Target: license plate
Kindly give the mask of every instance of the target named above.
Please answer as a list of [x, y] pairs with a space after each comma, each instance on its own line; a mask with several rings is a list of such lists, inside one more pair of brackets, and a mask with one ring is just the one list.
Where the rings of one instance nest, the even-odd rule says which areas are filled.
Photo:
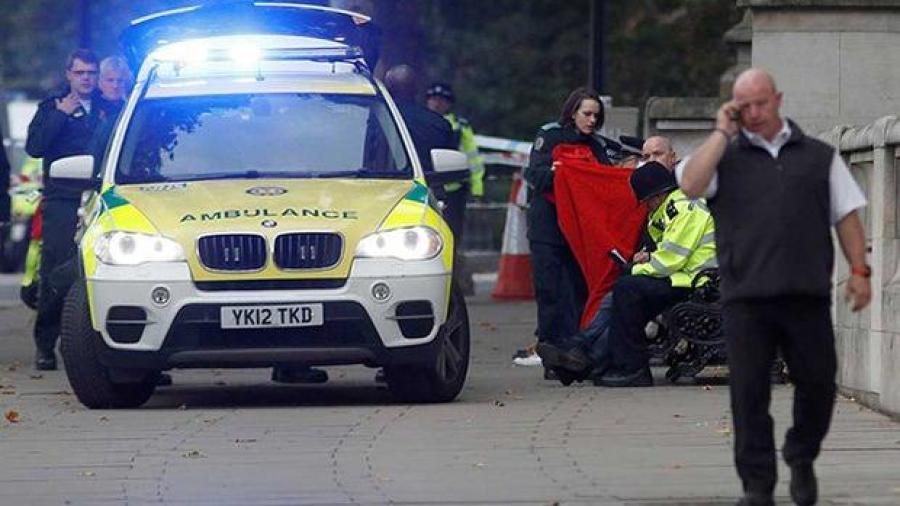
[[273, 328], [319, 326], [323, 325], [323, 304], [287, 304], [284, 305], [225, 306], [220, 308], [220, 316], [221, 328], [226, 329]]

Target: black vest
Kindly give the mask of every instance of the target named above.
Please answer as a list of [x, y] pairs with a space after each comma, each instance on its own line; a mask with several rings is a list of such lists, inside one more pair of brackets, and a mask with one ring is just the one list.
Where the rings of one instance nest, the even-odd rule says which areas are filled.
[[835, 149], [829, 145], [804, 135], [797, 125], [790, 122], [792, 134], [775, 159], [763, 148], [753, 146], [743, 134], [730, 143], [718, 165], [718, 191], [709, 203], [716, 225], [716, 237], [724, 302], [757, 298], [795, 295], [825, 297], [830, 295], [834, 253], [831, 236], [830, 205], [830, 168]]

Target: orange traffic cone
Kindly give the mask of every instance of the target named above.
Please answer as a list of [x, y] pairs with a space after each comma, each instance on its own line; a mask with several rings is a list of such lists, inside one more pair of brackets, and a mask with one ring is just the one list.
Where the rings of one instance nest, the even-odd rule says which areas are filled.
[[526, 186], [520, 174], [515, 174], [511, 187], [510, 198], [510, 204], [507, 211], [497, 282], [492, 293], [493, 299], [508, 300], [522, 300], [534, 298], [530, 252], [526, 235], [526, 218], [524, 209], [527, 203], [526, 192]]

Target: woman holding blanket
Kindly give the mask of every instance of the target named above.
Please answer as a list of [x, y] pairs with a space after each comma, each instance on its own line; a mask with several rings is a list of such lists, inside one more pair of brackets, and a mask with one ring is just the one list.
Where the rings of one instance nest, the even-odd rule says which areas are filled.
[[[578, 329], [587, 294], [585, 280], [568, 244], [559, 227], [553, 186], [556, 164], [553, 157], [554, 149], [562, 145], [581, 145], [589, 147], [598, 162], [609, 165], [603, 142], [595, 135], [604, 122], [604, 109], [597, 92], [586, 88], [578, 88], [571, 93], [564, 104], [558, 121], [542, 126], [534, 142], [525, 176], [528, 187], [527, 235], [531, 251], [538, 322], [536, 333], [538, 341], [555, 342], [559, 339], [574, 334]], [[540, 359], [531, 349], [528, 356], [517, 359], [516, 363], [523, 365], [540, 365]], [[551, 375], [545, 370], [545, 378], [552, 379]]]

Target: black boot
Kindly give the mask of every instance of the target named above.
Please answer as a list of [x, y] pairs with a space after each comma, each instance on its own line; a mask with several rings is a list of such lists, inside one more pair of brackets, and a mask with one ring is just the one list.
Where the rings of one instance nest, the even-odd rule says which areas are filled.
[[748, 492], [736, 503], [736, 506], [775, 506], [774, 500], [771, 494], [764, 494]]
[[274, 382], [281, 383], [292, 383], [319, 384], [328, 382], [328, 375], [326, 371], [306, 366], [278, 365], [273, 368], [271, 380]]
[[586, 353], [578, 347], [574, 347], [569, 349], [564, 349], [549, 343], [542, 342], [537, 345], [536, 351], [542, 360], [542, 364], [546, 367], [555, 367], [564, 369], [576, 373], [583, 373], [591, 367], [590, 360]]
[[816, 504], [817, 500], [817, 480], [811, 463], [806, 465], [791, 466], [790, 495], [795, 504], [802, 506], [810, 506]]
[[633, 372], [610, 371], [594, 382], [600, 386], [611, 387], [650, 387], [654, 385], [652, 374], [649, 367], [645, 367]]
[[57, 361], [55, 353], [53, 350], [46, 351], [40, 349], [36, 351], [34, 369], [41, 371], [52, 371], [57, 370]]

